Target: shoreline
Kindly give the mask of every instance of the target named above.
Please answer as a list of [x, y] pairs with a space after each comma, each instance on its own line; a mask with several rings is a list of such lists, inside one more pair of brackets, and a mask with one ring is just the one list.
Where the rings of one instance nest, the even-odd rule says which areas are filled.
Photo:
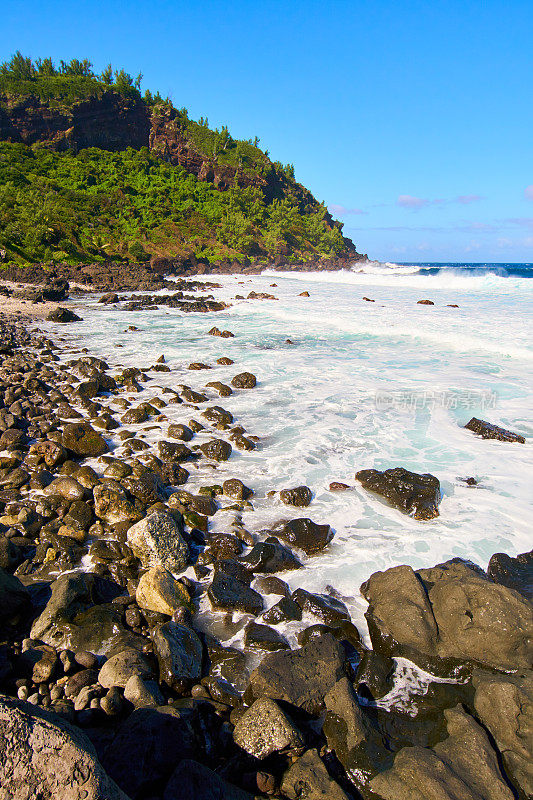
[[[48, 335], [9, 330], [4, 319], [2, 368], [5, 409], [2, 458], [4, 573], [14, 575], [26, 588], [4, 581], [14, 612], [4, 620], [8, 639], [0, 648], [0, 663], [10, 664], [0, 689], [27, 705], [50, 710], [87, 731], [107, 771], [129, 797], [137, 798], [151, 768], [152, 796], [163, 797], [162, 780], [168, 784], [181, 762], [131, 767], [131, 752], [142, 753], [142, 732], [130, 720], [148, 715], [163, 746], [166, 718], [160, 708], [171, 708], [182, 737], [184, 707], [191, 736], [200, 719], [214, 741], [208, 753], [198, 745], [189, 752], [204, 783], [253, 795], [294, 798], [301, 778], [330, 797], [402, 797], [394, 793], [406, 741], [423, 751], [415, 765], [419, 770], [427, 753], [438, 760], [442, 743], [455, 746], [454, 724], [467, 731], [466, 741], [481, 742], [486, 750], [484, 784], [526, 793], [529, 785], [512, 759], [497, 751], [503, 734], [482, 700], [512, 683], [526, 696], [529, 692], [527, 572], [532, 558], [495, 558], [487, 574], [452, 560], [443, 568], [416, 570], [403, 566], [370, 576], [365, 588], [373, 650], [368, 650], [338, 597], [290, 591], [278, 573], [296, 568], [303, 553], [318, 558], [329, 541], [328, 525], [275, 530], [276, 542], [248, 533], [238, 515], [253, 499], [240, 481], [190, 496], [185, 473], [198, 458], [216, 463], [232, 455], [227, 446], [249, 448], [254, 438], [216, 402], [210, 419], [202, 417], [207, 402], [190, 388], [153, 394], [140, 369], [113, 375], [101, 359]], [[196, 430], [168, 430], [156, 458], [137, 433], [121, 439], [128, 426], [144, 422], [165, 429], [164, 409], [167, 402], [186, 403], [210, 430], [212, 446], [194, 450]], [[247, 626], [246, 648], [263, 662], [250, 673], [243, 655], [195, 628], [194, 610], [201, 597]], [[431, 724], [423, 732], [401, 706], [378, 704], [403, 682], [397, 671], [407, 658], [419, 682], [424, 671], [437, 676], [443, 696], [413, 694], [406, 703]], [[499, 620], [472, 619], [472, 632], [453, 644], [465, 614], [485, 605], [498, 610]], [[286, 487], [294, 492], [286, 514], [297, 520], [308, 517], [306, 487]], [[305, 623], [292, 650], [275, 627], [280, 620], [299, 618]], [[226, 506], [236, 519], [229, 533], [209, 536], [210, 520]], [[44, 316], [31, 316], [33, 301], [13, 300], [13, 315], [38, 325]], [[453, 757], [467, 787], [474, 787], [474, 779], [456, 751]], [[457, 588], [467, 594], [455, 617], [447, 605]], [[106, 441], [112, 437], [131, 446], [117, 460]], [[60, 606], [58, 585], [69, 588], [71, 607]], [[166, 365], [160, 361], [144, 374], [154, 378]], [[424, 618], [439, 619], [438, 630], [428, 632]], [[428, 780], [447, 787], [437, 767]], [[103, 644], [104, 631], [116, 628], [111, 646]], [[357, 720], [358, 738], [342, 731]], [[240, 378], [245, 391], [254, 391], [251, 377]], [[267, 596], [279, 597], [263, 616]], [[85, 556], [84, 571], [71, 573]], [[511, 730], [512, 708], [503, 714]], [[317, 733], [324, 709], [327, 724]], [[268, 745], [258, 743], [267, 730]], [[92, 561], [87, 571], [87, 547]], [[365, 742], [373, 742], [370, 757]]]

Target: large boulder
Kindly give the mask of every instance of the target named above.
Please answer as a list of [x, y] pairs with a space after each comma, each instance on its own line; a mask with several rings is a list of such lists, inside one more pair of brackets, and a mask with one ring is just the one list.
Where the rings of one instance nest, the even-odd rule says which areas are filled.
[[243, 580], [238, 576], [216, 570], [212, 582], [208, 590], [208, 597], [214, 609], [219, 610], [232, 611], [236, 610], [257, 615], [263, 611], [263, 600], [260, 594], [249, 586], [249, 580]]
[[103, 521], [111, 525], [124, 522], [136, 522], [142, 517], [142, 513], [135, 506], [127, 497], [124, 488], [116, 481], [111, 479], [107, 479], [101, 483], [95, 486], [93, 490], [94, 500], [94, 508], [96, 516]]
[[172, 706], [165, 706], [154, 708], [138, 708], [119, 727], [115, 736], [105, 751], [102, 761], [107, 771], [124, 791], [134, 800], [159, 793], [177, 765], [181, 760], [192, 757], [197, 751], [193, 725], [196, 715], [189, 709], [179, 709]]
[[528, 600], [533, 600], [533, 550], [519, 555], [513, 558], [503, 553], [494, 554], [490, 559], [487, 571], [488, 575], [494, 581], [517, 591], [524, 595]]
[[152, 666], [144, 654], [133, 648], [128, 648], [117, 653], [106, 661], [100, 670], [98, 676], [98, 681], [103, 687], [108, 688], [115, 686], [124, 688], [132, 676], [146, 677], [150, 678], [154, 676]]
[[63, 307], [58, 306], [50, 312], [46, 319], [53, 322], [60, 323], [68, 323], [78, 321], [82, 321], [82, 319], [71, 310]]
[[293, 651], [280, 651], [268, 654], [251, 674], [246, 696], [250, 700], [266, 697], [289, 702], [313, 714], [319, 714], [324, 706], [324, 698], [327, 693], [344, 674], [345, 653], [342, 647], [330, 633], [315, 638], [305, 646]]
[[280, 538], [290, 544], [301, 549], [308, 555], [312, 555], [323, 550], [333, 537], [333, 532], [328, 524], [319, 525], [307, 518], [297, 518], [288, 522], [282, 521], [276, 525], [272, 531], [275, 536]]
[[209, 768], [195, 761], [185, 758], [176, 768], [166, 786], [162, 800], [255, 800], [253, 795], [227, 782]]
[[275, 537], [270, 537], [264, 542], [260, 542], [254, 545], [249, 553], [240, 560], [245, 564], [247, 569], [254, 572], [271, 573], [292, 570], [300, 568], [301, 564], [292, 551], [279, 543]]
[[298, 507], [305, 507], [309, 505], [312, 499], [312, 491], [306, 486], [304, 485], [293, 488], [285, 489], [280, 492], [280, 498], [282, 502], [288, 505], [292, 505]]
[[383, 497], [393, 506], [419, 520], [429, 520], [439, 515], [438, 507], [441, 499], [440, 482], [436, 477], [430, 474], [418, 474], [399, 467], [386, 470], [382, 472], [374, 469], [362, 470], [356, 473], [355, 478], [361, 482], [364, 488]]
[[460, 664], [468, 663], [505, 671], [530, 667], [533, 649], [533, 611], [530, 603], [516, 591], [490, 581], [480, 569], [459, 560], [452, 560], [436, 567], [415, 572], [406, 565], [375, 573], [360, 588], [369, 603], [366, 616], [374, 649], [386, 656], [405, 656], [421, 666], [442, 674], [452, 674]]
[[474, 675], [476, 690], [474, 701], [475, 710], [484, 727], [490, 732], [500, 752], [505, 770], [522, 798], [533, 798], [533, 672], [528, 671], [521, 674], [507, 675], [502, 676], [485, 674]]
[[161, 511], [153, 511], [141, 521], [130, 527], [127, 533], [127, 541], [133, 552], [145, 567], [162, 567], [172, 572], [181, 572], [186, 568], [189, 556], [188, 546], [180, 532], [173, 517], [168, 513]]
[[235, 743], [247, 753], [259, 759], [263, 759], [275, 752], [284, 751], [298, 752], [303, 750], [305, 742], [301, 733], [277, 702], [267, 697], [257, 699], [250, 708], [246, 710], [235, 726], [233, 736]]
[[27, 589], [17, 577], [0, 568], [0, 623], [4, 623], [13, 620], [30, 608], [30, 596]]
[[78, 423], [69, 423], [64, 427], [62, 435], [62, 444], [78, 456], [99, 456], [107, 452], [109, 448], [104, 438], [97, 432], [92, 427], [88, 422], [80, 422]]
[[190, 597], [184, 585], [176, 580], [169, 571], [161, 567], [155, 567], [142, 574], [136, 592], [137, 605], [141, 608], [171, 616], [179, 607], [190, 607]]
[[198, 636], [192, 629], [180, 624], [171, 621], [157, 626], [151, 634], [155, 654], [158, 660], [160, 681], [177, 690], [188, 687], [200, 679], [202, 672], [203, 646]]
[[445, 711], [449, 737], [430, 749], [417, 746], [402, 748], [396, 756], [392, 767], [373, 778], [369, 784], [372, 791], [382, 800], [513, 800], [513, 795], [500, 771], [497, 755], [491, 745], [487, 735], [481, 726], [459, 707]]
[[330, 776], [316, 750], [309, 750], [294, 762], [284, 774], [281, 788], [284, 795], [291, 800], [350, 800], [349, 796]]
[[129, 800], [126, 796], [106, 773], [98, 759], [92, 743], [82, 732], [54, 714], [24, 702], [0, 695], [0, 797], [4, 800], [30, 800], [34, 798], [45, 800]]

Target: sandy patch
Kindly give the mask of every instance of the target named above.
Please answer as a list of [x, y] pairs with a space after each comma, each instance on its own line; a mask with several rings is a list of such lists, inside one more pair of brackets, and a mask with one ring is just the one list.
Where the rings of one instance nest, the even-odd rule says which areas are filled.
[[41, 302], [37, 303], [32, 301], [18, 298], [0, 296], [0, 313], [7, 315], [15, 315], [25, 319], [41, 319], [46, 318], [51, 311], [57, 307], [58, 303], [51, 301]]

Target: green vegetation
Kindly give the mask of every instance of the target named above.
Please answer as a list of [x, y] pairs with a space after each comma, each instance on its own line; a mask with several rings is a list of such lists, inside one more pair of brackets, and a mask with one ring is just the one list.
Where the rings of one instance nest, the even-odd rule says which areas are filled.
[[330, 228], [324, 220], [326, 210], [322, 205], [301, 214], [295, 197], [288, 196], [267, 204], [260, 189], [234, 187], [222, 192], [179, 167], [173, 167], [151, 155], [146, 148], [115, 153], [94, 148], [64, 154], [3, 142], [0, 146], [0, 248], [6, 249], [8, 259], [27, 262], [44, 261], [85, 262], [112, 258], [142, 260], [151, 254], [180, 255], [191, 251], [212, 261], [228, 258], [242, 259], [247, 255], [271, 257], [281, 253], [289, 260], [307, 259], [317, 255], [331, 255], [342, 252], [345, 246], [339, 230]]
[[156, 254], [168, 257], [192, 254], [216, 262], [226, 258], [268, 260], [279, 255], [290, 262], [343, 253], [347, 247], [338, 227], [332, 225], [324, 205], [317, 203], [295, 179], [293, 166], [271, 161], [267, 152], [259, 149], [259, 139], [234, 140], [227, 127], [211, 130], [207, 119], [191, 120], [186, 108], [175, 109], [169, 99], [147, 91], [141, 96], [142, 73], [134, 79], [125, 70], [114, 70], [111, 63], [98, 75], [88, 59], [55, 63], [49, 58], [34, 61], [18, 52], [8, 61], [0, 65], [0, 103], [6, 111], [23, 106], [28, 98], [36, 98], [37, 114], [41, 105], [69, 114], [78, 103], [110, 93], [144, 105], [152, 119], [163, 117], [192, 152], [197, 152], [208, 165], [228, 168], [228, 181], [236, 184], [222, 192], [179, 166], [172, 166], [144, 147], [116, 152], [94, 148], [59, 153], [45, 140], [30, 147], [0, 141], [0, 249], [7, 251], [5, 260], [21, 262], [50, 261], [82, 262], [113, 259], [143, 261]]

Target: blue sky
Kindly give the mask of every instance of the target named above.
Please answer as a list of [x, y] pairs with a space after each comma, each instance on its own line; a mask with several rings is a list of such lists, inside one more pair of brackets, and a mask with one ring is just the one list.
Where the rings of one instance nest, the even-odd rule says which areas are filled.
[[533, 261], [533, 3], [529, 0], [472, 2], [451, 0], [333, 0], [254, 0], [183, 2], [175, 0], [80, 2], [36, 0], [3, 0], [0, 61], [19, 49], [33, 57], [90, 58], [98, 71], [108, 63], [144, 75], [143, 86], [170, 96], [178, 107], [187, 106], [192, 117], [208, 116], [211, 127], [227, 124], [234, 137], [258, 137], [273, 159], [294, 163], [296, 176], [345, 223], [345, 233], [353, 238], [359, 250], [384, 261]]

